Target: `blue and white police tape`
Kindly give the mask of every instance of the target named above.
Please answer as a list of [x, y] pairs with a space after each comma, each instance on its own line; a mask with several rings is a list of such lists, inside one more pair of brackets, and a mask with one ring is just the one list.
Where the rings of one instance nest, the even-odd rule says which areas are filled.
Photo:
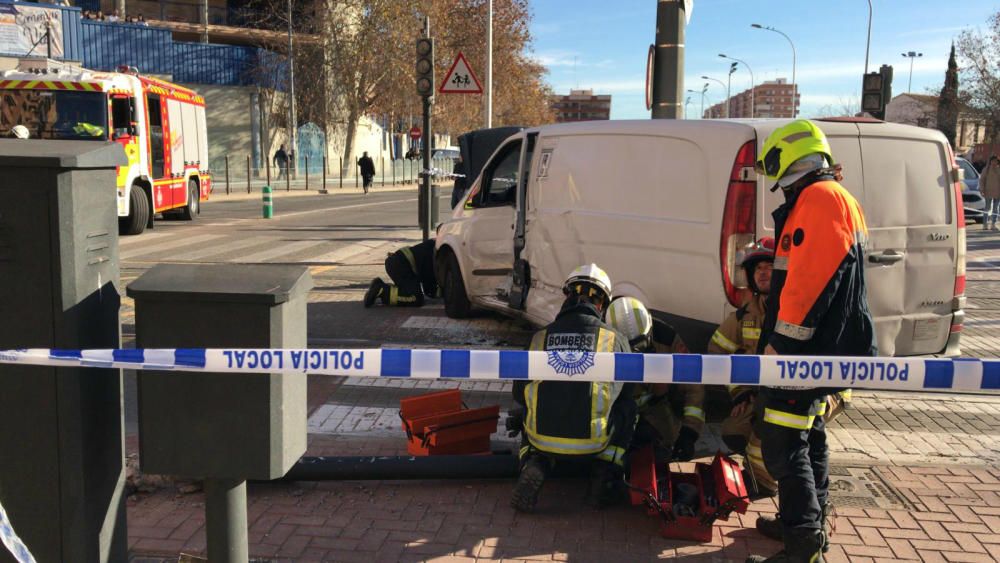
[[35, 559], [20, 538], [16, 534], [2, 505], [0, 505], [0, 540], [18, 563], [35, 563]]
[[601, 353], [564, 351], [389, 349], [198, 349], [151, 349], [81, 350], [31, 349], [0, 351], [0, 363], [31, 365], [243, 373], [265, 373], [286, 372], [359, 377], [400, 377], [429, 379], [603, 381], [696, 384], [730, 384], [800, 388], [819, 387], [877, 389], [900, 391], [1000, 391], [1000, 360], [919, 358], [821, 357], [726, 355]]

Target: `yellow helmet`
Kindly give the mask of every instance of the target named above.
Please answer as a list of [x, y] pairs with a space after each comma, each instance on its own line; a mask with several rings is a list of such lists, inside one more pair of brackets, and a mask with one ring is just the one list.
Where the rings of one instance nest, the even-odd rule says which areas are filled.
[[804, 157], [813, 154], [820, 154], [825, 155], [829, 163], [833, 163], [832, 153], [825, 134], [812, 122], [808, 120], [796, 120], [773, 131], [764, 142], [755, 165], [755, 170], [773, 180], [781, 178], [792, 164]]

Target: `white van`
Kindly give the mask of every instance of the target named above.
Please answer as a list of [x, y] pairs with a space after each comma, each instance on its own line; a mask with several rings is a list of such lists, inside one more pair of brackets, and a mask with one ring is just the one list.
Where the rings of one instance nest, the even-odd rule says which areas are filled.
[[[560, 287], [566, 275], [579, 264], [595, 262], [610, 274], [616, 295], [637, 296], [657, 316], [673, 323], [694, 351], [703, 351], [714, 329], [745, 297], [745, 277], [737, 264], [738, 249], [761, 236], [774, 236], [771, 212], [784, 200], [753, 167], [759, 146], [771, 131], [790, 120], [647, 120], [582, 122], [527, 129], [509, 138], [500, 146], [437, 235], [437, 268], [449, 316], [466, 316], [473, 306], [488, 308], [542, 325], [553, 320], [563, 299]], [[965, 222], [961, 207], [961, 187], [949, 144], [938, 131], [859, 118], [817, 120], [829, 139], [835, 160], [843, 165], [844, 186], [862, 202], [871, 235], [865, 277], [882, 355], [957, 355], [965, 301]]]

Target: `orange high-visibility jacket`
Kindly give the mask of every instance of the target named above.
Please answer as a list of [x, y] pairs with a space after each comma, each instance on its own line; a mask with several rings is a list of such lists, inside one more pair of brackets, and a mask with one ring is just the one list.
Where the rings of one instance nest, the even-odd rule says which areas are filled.
[[777, 250], [766, 317], [758, 349], [761, 353], [768, 343], [781, 355], [836, 355], [871, 356], [877, 353], [873, 320], [867, 303], [864, 272], [864, 248], [869, 237], [862, 209], [854, 197], [836, 181], [820, 178], [774, 211]]

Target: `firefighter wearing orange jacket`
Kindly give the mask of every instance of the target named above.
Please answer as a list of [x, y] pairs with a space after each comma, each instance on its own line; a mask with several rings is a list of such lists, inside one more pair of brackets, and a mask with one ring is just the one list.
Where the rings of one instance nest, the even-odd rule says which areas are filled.
[[[868, 233], [862, 210], [855, 198], [837, 181], [829, 144], [819, 127], [807, 120], [797, 120], [775, 130], [765, 141], [756, 164], [757, 171], [776, 181], [786, 200], [773, 214], [777, 244], [772, 286], [757, 352], [772, 355], [822, 355], [873, 356], [877, 354], [874, 327], [865, 292], [864, 251]], [[765, 467], [778, 482], [780, 519], [783, 530], [784, 549], [770, 558], [751, 556], [747, 562], [820, 562], [827, 542], [823, 508], [828, 500], [828, 452], [824, 422], [820, 413], [828, 394], [840, 389], [822, 388], [762, 387], [755, 403], [754, 431], [760, 438]]]

